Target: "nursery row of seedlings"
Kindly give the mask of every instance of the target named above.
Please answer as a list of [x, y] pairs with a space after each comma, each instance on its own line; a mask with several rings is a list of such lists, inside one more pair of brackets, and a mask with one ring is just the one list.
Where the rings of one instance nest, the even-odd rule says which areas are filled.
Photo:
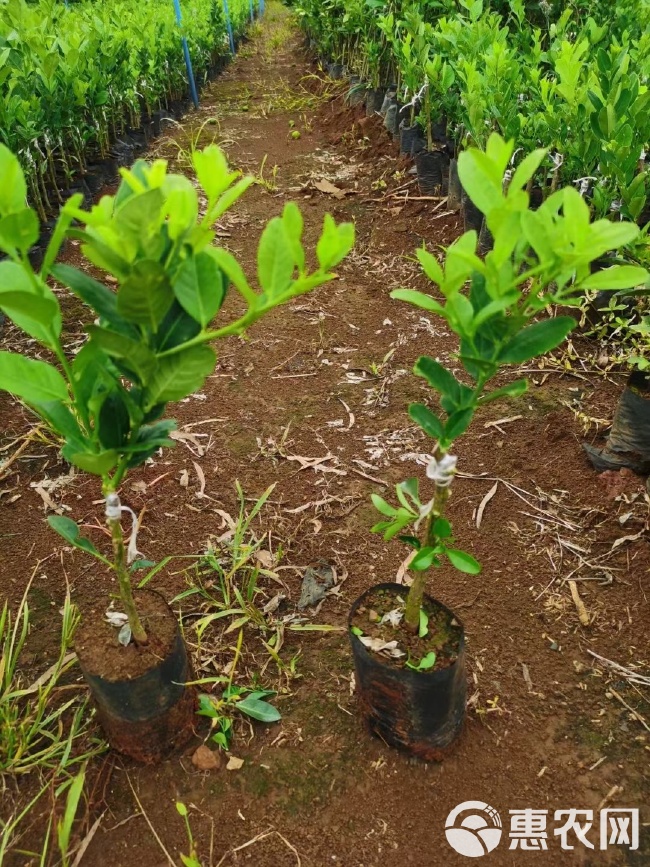
[[[229, 60], [231, 49], [222, 0], [188, 0], [182, 4], [185, 23], [182, 31], [176, 21], [173, 4], [142, 0], [117, 0], [108, 4], [87, 3], [71, 4], [9, 0], [0, 5], [0, 140], [18, 155], [28, 182], [30, 199], [43, 222], [54, 215], [65, 196], [79, 189], [94, 195], [107, 180], [116, 178], [118, 163], [126, 166], [153, 135], [159, 134], [164, 118], [180, 117], [189, 106], [187, 73], [180, 35], [185, 37], [199, 88], [216, 75]], [[259, 7], [247, 0], [230, 0], [229, 11], [235, 47]]]
[[459, 11], [456, 0], [419, 4], [405, 0], [383, 3], [299, 0], [297, 10], [306, 33], [333, 77], [349, 75], [355, 99], [366, 98], [373, 109], [379, 109], [386, 94], [391, 98], [385, 126], [399, 139], [402, 152], [417, 157], [418, 175], [425, 191], [440, 183], [440, 171], [468, 145], [484, 149], [492, 131], [518, 143], [512, 166], [533, 148], [546, 147], [549, 153], [528, 185], [534, 201], [540, 202], [561, 185], [573, 184], [583, 193], [595, 217], [620, 216], [645, 224], [650, 216], [647, 206], [648, 176], [646, 153], [650, 137], [650, 93], [646, 87], [650, 71], [648, 48], [650, 16], [646, 3], [630, 2], [623, 11], [615, 4], [601, 4], [593, 11], [587, 6], [582, 17], [572, 4], [550, 19], [551, 4], [546, 14], [526, 9], [522, 0], [462, 0]]
[[[479, 252], [491, 250], [493, 239], [484, 215], [461, 184], [458, 172], [459, 155], [470, 146], [484, 149], [493, 131], [517, 144], [503, 179], [505, 191], [529, 152], [543, 146], [546, 155], [525, 186], [533, 209], [550, 200], [562, 185], [574, 186], [594, 218], [634, 221], [643, 230], [623, 248], [605, 253], [592, 263], [594, 272], [616, 260], [645, 268], [650, 264], [649, 193], [650, 104], [648, 47], [650, 16], [647, 5], [633, 1], [622, 11], [615, 5], [548, 7], [536, 17], [521, 1], [462, 0], [460, 12], [455, 1], [417, 5], [406, 0], [382, 4], [343, 4], [338, 0], [301, 0], [296, 7], [311, 47], [332, 78], [348, 78], [350, 106], [365, 105], [367, 114], [380, 114], [401, 155], [413, 157], [422, 195], [444, 195], [449, 210], [461, 210], [465, 229], [479, 232]], [[641, 473], [650, 470], [650, 442], [645, 432], [650, 416], [650, 364], [647, 348], [650, 337], [650, 293], [644, 281], [624, 292], [604, 274], [595, 280], [585, 303], [599, 338], [614, 330], [618, 345], [617, 360], [633, 370], [615, 415], [612, 433], [605, 448], [584, 447], [597, 470], [628, 468]]]

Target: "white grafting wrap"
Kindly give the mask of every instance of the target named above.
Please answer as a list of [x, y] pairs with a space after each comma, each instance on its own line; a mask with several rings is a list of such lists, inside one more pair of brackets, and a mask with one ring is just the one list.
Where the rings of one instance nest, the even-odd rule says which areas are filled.
[[105, 509], [105, 515], [108, 520], [120, 520], [122, 511], [130, 513], [132, 520], [132, 527], [127, 549], [127, 563], [130, 564], [135, 560], [137, 556], [142, 556], [137, 547], [138, 519], [136, 514], [130, 507], [121, 505], [119, 495], [115, 493], [111, 493], [106, 496]]

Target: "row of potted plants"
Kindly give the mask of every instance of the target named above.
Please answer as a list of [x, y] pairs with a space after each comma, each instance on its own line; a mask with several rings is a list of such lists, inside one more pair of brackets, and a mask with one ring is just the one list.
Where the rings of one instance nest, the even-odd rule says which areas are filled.
[[[173, 4], [117, 0], [109, 4], [83, 3], [70, 5], [44, 0], [35, 4], [20, 0], [10, 0], [0, 6], [0, 49], [3, 55], [0, 76], [0, 141], [18, 155], [29, 185], [29, 195], [42, 221], [56, 214], [64, 193], [85, 183], [93, 190], [93, 176], [109, 157], [116, 142], [143, 131], [160, 132], [161, 110], [180, 111], [187, 103], [188, 85], [179, 27], [175, 20]], [[182, 4], [186, 23], [184, 31], [198, 85], [204, 84], [230, 53], [222, 0], [188, 0]], [[240, 38], [257, 8], [245, 0], [230, 0], [229, 9], [235, 37]], [[106, 180], [100, 176], [97, 188]]]
[[[391, 93], [393, 110], [385, 124], [400, 139], [403, 152], [435, 154], [435, 162], [453, 159], [468, 145], [484, 148], [492, 131], [516, 140], [520, 154], [541, 146], [548, 149], [548, 155], [530, 184], [539, 200], [563, 184], [575, 184], [587, 199], [595, 216], [620, 215], [645, 224], [648, 183], [646, 151], [650, 136], [650, 94], [646, 86], [650, 70], [647, 47], [648, 9], [638, 5], [638, 15], [619, 15], [616, 6], [600, 7], [601, 19], [568, 7], [557, 15], [530, 15], [523, 2], [496, 3], [468, 0], [422, 4], [360, 0], [350, 4], [335, 0], [301, 0], [296, 9], [313, 44], [335, 75], [349, 74], [368, 88], [373, 107], [378, 94]], [[420, 176], [428, 193], [440, 170], [431, 175], [432, 157], [420, 158]]]

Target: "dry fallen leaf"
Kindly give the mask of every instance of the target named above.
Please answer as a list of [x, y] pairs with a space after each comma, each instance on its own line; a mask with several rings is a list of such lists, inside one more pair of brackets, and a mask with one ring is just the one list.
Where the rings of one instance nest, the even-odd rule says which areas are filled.
[[476, 527], [480, 528], [481, 523], [484, 511], [487, 505], [492, 498], [495, 494], [498, 488], [498, 481], [496, 481], [492, 487], [484, 497], [479, 505], [478, 510], [476, 516]]
[[189, 473], [185, 468], [181, 473], [179, 481], [181, 487], [187, 488], [189, 484]]
[[198, 478], [200, 487], [196, 494], [197, 497], [201, 498], [204, 496], [205, 492], [206, 481], [204, 472], [200, 465], [196, 461], [192, 461]]
[[192, 764], [200, 770], [205, 771], [215, 770], [219, 768], [221, 764], [220, 756], [215, 752], [210, 749], [203, 743], [196, 750], [192, 756]]
[[345, 199], [343, 198], [352, 191], [344, 191], [337, 187], [329, 181], [325, 179], [323, 179], [313, 182], [313, 187], [319, 191], [330, 195], [339, 200]]
[[261, 567], [267, 569], [272, 569], [275, 563], [275, 559], [270, 551], [262, 549], [255, 553], [255, 558]]
[[227, 764], [226, 769], [230, 771], [234, 770], [238, 770], [242, 768], [244, 764], [244, 760], [231, 755]]

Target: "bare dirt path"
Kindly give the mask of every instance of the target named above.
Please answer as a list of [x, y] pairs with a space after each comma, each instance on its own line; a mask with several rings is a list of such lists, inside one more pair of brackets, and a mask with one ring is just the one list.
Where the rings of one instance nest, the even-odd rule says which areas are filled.
[[[442, 765], [415, 764], [366, 734], [356, 714], [346, 632], [285, 634], [284, 659], [299, 652], [295, 678], [282, 677], [281, 724], [239, 731], [232, 752], [246, 761], [240, 770], [201, 772], [191, 765], [192, 749], [154, 769], [127, 766], [113, 756], [97, 761], [86, 827], [106, 811], [82, 864], [157, 867], [168, 862], [146, 821], [151, 823], [176, 864], [187, 845], [174, 801], [187, 803], [202, 862], [222, 865], [253, 864], [259, 867], [434, 867], [467, 863], [444, 840], [444, 818], [462, 800], [483, 800], [498, 808], [508, 832], [510, 809], [549, 810], [548, 852], [509, 851], [507, 840], [481, 863], [490, 865], [649, 864], [649, 828], [642, 828], [640, 851], [562, 851], [552, 832], [555, 809], [597, 809], [609, 793], [615, 805], [648, 808], [648, 729], [608, 692], [609, 674], [586, 653], [588, 649], [628, 666], [648, 664], [648, 550], [641, 536], [610, 549], [620, 535], [637, 535], [645, 518], [641, 483], [629, 478], [623, 495], [611, 500], [582, 455], [583, 419], [611, 417], [617, 386], [592, 373], [562, 377], [560, 368], [547, 363], [528, 396], [492, 407], [464, 440], [452, 507], [456, 536], [483, 564], [483, 574], [473, 577], [442, 570], [430, 582], [435, 594], [464, 618], [469, 642], [470, 705], [467, 727], [456, 752]], [[406, 404], [424, 391], [410, 371], [418, 354], [449, 357], [455, 343], [440, 325], [388, 297], [395, 285], [427, 286], [408, 257], [423, 240], [432, 248], [455, 238], [463, 228], [431, 203], [390, 198], [390, 190], [415, 188], [376, 118], [366, 119], [346, 109], [336, 85], [319, 83], [286, 13], [271, 5], [264, 28], [202, 97], [202, 108], [152, 150], [181, 165], [190, 142], [221, 141], [234, 166], [264, 177], [222, 224], [222, 239], [254, 274], [256, 242], [265, 222], [293, 198], [305, 214], [307, 245], [315, 243], [325, 211], [356, 222], [358, 243], [336, 281], [256, 326], [247, 338], [222, 345], [218, 367], [201, 395], [188, 399], [174, 414], [183, 432], [208, 435], [184, 442], [135, 477], [125, 495], [135, 510], [146, 506], [141, 541], [148, 558], [197, 553], [224, 530], [221, 513], [236, 510], [235, 478], [252, 500], [276, 483], [260, 524], [275, 551], [281, 545], [287, 607], [298, 601], [303, 568], [322, 559], [337, 566], [341, 592], [328, 596], [312, 621], [343, 628], [351, 602], [373, 582], [393, 579], [400, 565], [400, 550], [372, 536], [370, 493], [418, 472], [429, 445], [408, 420]], [[9, 495], [0, 500], [3, 591], [14, 602], [35, 562], [44, 560], [35, 580], [35, 626], [45, 630], [53, 608], [60, 605], [67, 576], [81, 610], [105, 603], [108, 579], [76, 553], [51, 556], [54, 542], [43, 520], [43, 499], [28, 483], [65, 473], [51, 449], [40, 447], [1, 483]], [[95, 531], [98, 489], [92, 480], [77, 478], [53, 495]], [[582, 628], [568, 590], [556, 580], [581, 566], [579, 589], [593, 622]], [[168, 568], [154, 582], [170, 598], [188, 587], [182, 567]], [[1, 398], [7, 439], [25, 430], [26, 414]], [[610, 681], [619, 695], [649, 721], [648, 706], [625, 681]], [[312, 186], [324, 178], [349, 194], [339, 200]], [[479, 523], [476, 510], [496, 483]], [[206, 498], [196, 497], [202, 483], [194, 462], [204, 473]], [[217, 662], [227, 663], [230, 637]]]

